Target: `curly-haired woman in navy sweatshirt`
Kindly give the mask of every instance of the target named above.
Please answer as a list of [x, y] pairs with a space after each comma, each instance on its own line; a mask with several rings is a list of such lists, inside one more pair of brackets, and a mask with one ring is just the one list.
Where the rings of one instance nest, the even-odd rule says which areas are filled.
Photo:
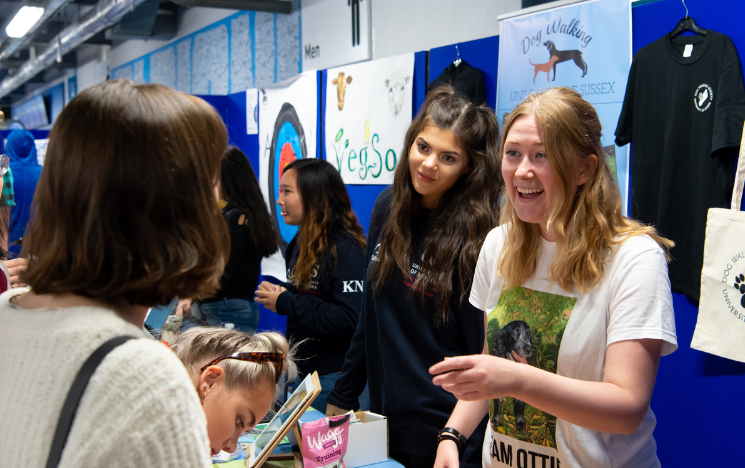
[[363, 230], [351, 208], [351, 204], [344, 184], [337, 170], [325, 160], [307, 158], [295, 160], [284, 168], [280, 181], [280, 195], [277, 201], [286, 224], [299, 226], [298, 233], [289, 244], [285, 253], [288, 281], [284, 287], [262, 282], [256, 292], [258, 302], [281, 315], [287, 315], [287, 338], [294, 343], [298, 343], [297, 360], [301, 378], [314, 371], [318, 372], [323, 390], [314, 403], [319, 408], [325, 408], [327, 395], [338, 378], [357, 325], [362, 297], [364, 274], [365, 242]]
[[[371, 410], [389, 417], [390, 456], [408, 467], [433, 467], [437, 448], [438, 431], [445, 426], [457, 398], [433, 384], [427, 368], [445, 357], [479, 353], [483, 344], [484, 313], [469, 304], [468, 295], [481, 246], [487, 234], [497, 223], [498, 196], [502, 184], [499, 166], [499, 130], [496, 116], [488, 107], [475, 105], [446, 86], [432, 91], [407, 132], [402, 156], [395, 173], [393, 185], [381, 193], [371, 215], [366, 261], [368, 265], [364, 300], [358, 327], [344, 365], [342, 376], [329, 396], [327, 412], [335, 415], [341, 409], [357, 409], [357, 397], [368, 382]], [[481, 443], [472, 436], [462, 462], [464, 466], [481, 466]]]

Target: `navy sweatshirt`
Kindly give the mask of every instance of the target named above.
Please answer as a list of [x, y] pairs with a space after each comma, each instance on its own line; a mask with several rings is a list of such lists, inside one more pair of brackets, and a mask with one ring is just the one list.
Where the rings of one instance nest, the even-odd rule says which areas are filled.
[[[436, 457], [438, 431], [445, 426], [457, 402], [453, 395], [434, 385], [427, 368], [447, 357], [482, 353], [484, 330], [484, 312], [470, 305], [467, 294], [460, 302], [460, 288], [457, 273], [453, 278], [453, 292], [447, 324], [436, 328], [434, 320], [436, 308], [432, 299], [426, 300], [424, 309], [417, 298], [412, 295], [411, 286], [421, 266], [420, 253], [422, 242], [431, 229], [431, 222], [436, 210], [425, 210], [412, 221], [413, 255], [409, 275], [405, 276], [397, 269], [382, 291], [374, 292], [375, 279], [370, 276], [372, 270], [368, 262], [376, 262], [382, 229], [388, 218], [388, 210], [392, 197], [391, 187], [383, 191], [376, 202], [371, 218], [366, 259], [368, 263], [364, 299], [359, 322], [339, 380], [327, 398], [327, 402], [344, 409], [358, 409], [358, 397], [368, 382], [372, 411], [387, 416], [389, 426], [389, 445], [391, 450], [419, 457]], [[469, 441], [466, 465], [481, 466], [481, 444], [483, 440], [484, 428], [476, 429]]]
[[[320, 375], [339, 372], [342, 366], [358, 321], [363, 288], [365, 251], [358, 241], [344, 232], [330, 235], [329, 245], [311, 281], [310, 289], [301, 289], [290, 283], [284, 285], [288, 290], [278, 296], [276, 304], [277, 313], [287, 316], [287, 338], [293, 343], [301, 343], [297, 351], [298, 367], [303, 376], [316, 370]], [[296, 236], [287, 247], [285, 255], [288, 279], [296, 263], [299, 253]], [[336, 258], [331, 251], [331, 245], [336, 245]]]

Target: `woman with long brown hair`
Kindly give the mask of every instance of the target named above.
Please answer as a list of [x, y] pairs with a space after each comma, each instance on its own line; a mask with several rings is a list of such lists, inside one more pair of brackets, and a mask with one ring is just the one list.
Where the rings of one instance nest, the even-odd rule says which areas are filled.
[[280, 196], [277, 201], [286, 224], [299, 226], [298, 233], [289, 244], [285, 252], [288, 280], [284, 287], [263, 281], [256, 293], [257, 301], [269, 309], [287, 317], [287, 338], [298, 347], [297, 351], [299, 379], [314, 371], [318, 372], [323, 390], [314, 403], [321, 408], [326, 406], [326, 397], [338, 377], [358, 321], [364, 275], [365, 241], [362, 228], [352, 210], [346, 188], [337, 170], [323, 159], [297, 159], [284, 168], [280, 181]]
[[487, 315], [486, 342], [482, 354], [452, 358], [430, 368], [435, 382], [460, 400], [440, 441], [436, 467], [457, 467], [457, 448], [488, 411], [490, 424], [483, 445], [483, 467], [498, 467], [534, 465], [572, 467], [608, 466], [629, 467], [660, 467], [653, 435], [656, 419], [649, 407], [660, 357], [677, 349], [671, 292], [666, 260], [672, 242], [657, 235], [655, 230], [623, 216], [620, 193], [602, 150], [600, 121], [594, 108], [571, 88], [555, 88], [527, 97], [505, 120], [500, 154], [505, 185], [501, 209], [501, 225], [487, 236], [478, 262], [470, 302]]
[[[372, 411], [385, 415], [389, 421], [391, 457], [409, 467], [433, 465], [438, 430], [443, 427], [457, 400], [452, 395], [433, 385], [426, 369], [443, 358], [480, 351], [483, 338], [483, 314], [466, 301], [482, 241], [497, 222], [496, 210], [501, 183], [498, 155], [499, 131], [496, 116], [487, 106], [476, 106], [447, 86], [431, 92], [407, 132], [401, 159], [395, 172], [393, 185], [382, 192], [373, 208], [368, 240], [366, 285], [362, 313], [341, 377], [329, 398], [328, 413], [358, 408], [357, 397], [368, 382]], [[480, 465], [478, 450], [470, 450], [476, 457], [467, 459], [471, 465]]]

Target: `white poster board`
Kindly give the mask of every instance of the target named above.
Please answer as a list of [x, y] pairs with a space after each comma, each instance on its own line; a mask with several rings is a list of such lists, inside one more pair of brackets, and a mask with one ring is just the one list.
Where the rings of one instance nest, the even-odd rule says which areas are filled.
[[346, 184], [369, 184], [386, 185], [392, 183], [396, 163], [400, 158], [406, 132], [412, 120], [414, 53], [397, 56], [327, 70], [325, 121], [325, 133], [326, 157], [339, 171]]
[[259, 90], [259, 131], [260, 159], [259, 180], [261, 189], [270, 212], [281, 250], [262, 262], [262, 275], [274, 277], [281, 281], [286, 281], [284, 250], [297, 232], [297, 227], [285, 224], [276, 203], [279, 193], [279, 182], [285, 166], [297, 158], [316, 158], [316, 138], [318, 115], [318, 71], [304, 73], [290, 80]]
[[246, 90], [246, 111], [247, 133], [249, 135], [254, 135], [258, 134], [259, 123], [258, 120], [258, 89], [254, 88]]

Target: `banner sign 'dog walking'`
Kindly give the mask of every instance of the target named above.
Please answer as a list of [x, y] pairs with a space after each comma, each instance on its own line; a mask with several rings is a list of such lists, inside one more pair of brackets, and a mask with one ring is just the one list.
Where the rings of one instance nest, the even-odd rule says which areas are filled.
[[632, 57], [631, 40], [631, 6], [629, 0], [594, 0], [502, 20], [500, 39], [497, 93], [497, 114], [500, 120], [531, 93], [558, 86], [572, 87], [596, 108], [604, 130], [602, 141], [606, 155], [626, 205], [628, 186], [628, 148], [615, 146], [613, 133], [621, 111]]
[[346, 184], [391, 184], [397, 162], [400, 158], [405, 135], [412, 120], [414, 53], [386, 58], [327, 70], [325, 121], [325, 143], [326, 159], [336, 167]]

